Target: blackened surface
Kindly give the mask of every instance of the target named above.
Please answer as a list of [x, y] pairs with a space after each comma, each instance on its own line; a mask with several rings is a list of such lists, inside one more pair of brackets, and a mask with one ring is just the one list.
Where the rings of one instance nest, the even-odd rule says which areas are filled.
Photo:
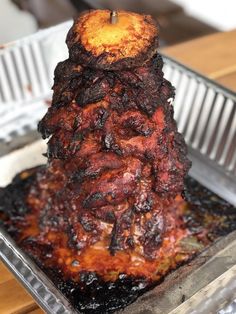
[[190, 177], [186, 177], [186, 187], [184, 193], [184, 195], [188, 203], [191, 204], [191, 210], [185, 216], [185, 221], [190, 230], [195, 234], [200, 233], [203, 227], [202, 223], [205, 213], [208, 213], [214, 217], [212, 222], [214, 225], [214, 220], [221, 219], [220, 217], [224, 217], [224, 222], [216, 224], [213, 229], [214, 230], [209, 230], [208, 237], [213, 240], [217, 236], [223, 236], [236, 229], [236, 208], [205, 187], [198, 183], [197, 181]]
[[101, 314], [112, 313], [123, 308], [137, 299], [139, 295], [140, 295], [155, 285], [146, 279], [140, 278], [130, 277], [122, 273], [115, 282], [105, 282], [94, 273], [92, 272], [83, 272], [80, 276], [80, 282], [79, 284], [72, 281], [64, 281], [56, 270], [46, 270], [46, 272], [56, 285], [70, 301], [76, 309], [84, 313], [93, 314]]
[[[22, 173], [14, 177], [12, 183], [8, 185], [6, 189], [0, 187], [0, 225], [3, 224], [4, 226], [4, 221], [10, 219], [11, 223], [7, 227], [10, 234], [16, 237], [19, 231], [17, 225], [19, 221], [23, 221], [26, 214], [30, 212], [30, 207], [26, 204], [25, 200], [31, 186], [31, 185], [35, 180], [35, 174], [36, 176], [35, 170], [38, 170], [42, 167], [36, 167], [38, 168], [31, 169], [25, 178], [22, 177]], [[4, 213], [4, 220], [1, 220], [1, 215], [3, 216]]]

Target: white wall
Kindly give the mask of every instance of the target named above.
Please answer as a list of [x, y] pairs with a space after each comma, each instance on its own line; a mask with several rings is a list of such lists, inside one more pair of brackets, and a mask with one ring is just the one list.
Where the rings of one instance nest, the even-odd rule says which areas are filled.
[[236, 0], [170, 0], [176, 3], [182, 5], [189, 14], [196, 17], [201, 20], [221, 30], [228, 30], [236, 28]]

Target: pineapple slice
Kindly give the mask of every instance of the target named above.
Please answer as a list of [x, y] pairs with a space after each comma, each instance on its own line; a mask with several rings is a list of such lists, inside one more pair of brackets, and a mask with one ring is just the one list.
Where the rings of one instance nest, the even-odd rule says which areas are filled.
[[84, 66], [88, 66], [93, 68], [109, 70], [119, 70], [125, 68], [140, 66], [148, 60], [156, 53], [158, 46], [158, 30], [156, 22], [148, 15], [142, 15], [125, 11], [118, 11], [117, 21], [113, 24], [110, 17], [112, 11], [106, 10], [88, 11], [75, 21], [75, 22], [67, 37], [67, 42], [70, 52], [70, 58], [75, 62], [79, 63]]

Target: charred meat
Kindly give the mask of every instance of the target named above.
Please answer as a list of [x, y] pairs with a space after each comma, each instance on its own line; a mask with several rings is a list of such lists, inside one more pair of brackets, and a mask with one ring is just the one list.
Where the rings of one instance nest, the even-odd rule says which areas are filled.
[[[149, 16], [122, 11], [118, 13], [118, 23], [110, 24], [110, 11], [89, 11], [77, 19], [68, 34], [67, 43], [69, 50], [69, 59], [59, 63], [55, 71], [52, 105], [39, 124], [39, 129], [44, 139], [48, 138], [48, 165], [21, 173], [7, 189], [1, 192], [3, 200], [4, 224], [20, 246], [45, 270], [56, 278], [57, 285], [61, 288], [61, 282], [67, 283], [67, 289], [63, 290], [67, 295], [71, 292], [74, 304], [81, 310], [95, 313], [95, 303], [100, 304], [101, 297], [97, 291], [106, 291], [106, 311], [118, 308], [134, 300], [137, 295], [163, 278], [170, 270], [175, 268], [181, 263], [188, 260], [202, 248], [201, 244], [193, 246], [190, 250], [183, 250], [181, 243], [190, 236], [194, 234], [203, 245], [208, 245], [205, 226], [200, 224], [197, 234], [193, 232], [191, 223], [197, 220], [195, 216], [187, 221], [188, 206], [181, 196], [184, 189], [184, 181], [190, 167], [185, 143], [182, 135], [178, 133], [173, 114], [172, 102], [174, 95], [174, 88], [163, 76], [163, 60], [157, 52], [159, 31], [154, 20]], [[119, 292], [125, 300], [123, 303], [114, 299], [114, 287], [119, 287]], [[131, 287], [130, 294], [125, 298], [127, 287]], [[86, 296], [92, 302], [86, 302]], [[11, 194], [11, 202], [7, 201]], [[82, 295], [85, 301], [80, 300]]]

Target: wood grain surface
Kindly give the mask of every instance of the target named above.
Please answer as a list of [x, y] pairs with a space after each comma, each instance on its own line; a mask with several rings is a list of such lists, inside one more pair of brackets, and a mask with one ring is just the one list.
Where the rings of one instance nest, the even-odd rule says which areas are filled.
[[[39, 314], [44, 313], [38, 306], [32, 298], [26, 291], [18, 282], [11, 273], [7, 270], [5, 266], [0, 262], [0, 314], [19, 314], [32, 313]], [[37, 309], [40, 312], [33, 312]]]
[[198, 39], [186, 42], [173, 46], [168, 47], [161, 50], [166, 54], [186, 65], [192, 68], [225, 86], [235, 91], [236, 91], [236, 29], [228, 32], [218, 33], [211, 35], [202, 37]]
[[[219, 33], [170, 47], [162, 49], [163, 52], [188, 66], [217, 81], [221, 84], [235, 91], [236, 91], [236, 30], [234, 30], [229, 32]], [[0, 314], [24, 314], [28, 313], [35, 314], [40, 314], [44, 313], [38, 306], [26, 291], [14, 278], [0, 261]]]

